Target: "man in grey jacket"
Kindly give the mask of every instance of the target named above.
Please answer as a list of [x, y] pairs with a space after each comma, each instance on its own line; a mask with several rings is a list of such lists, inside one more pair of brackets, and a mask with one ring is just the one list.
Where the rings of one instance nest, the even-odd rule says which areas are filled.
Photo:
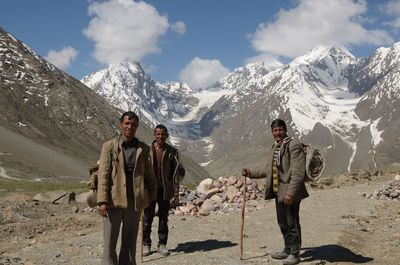
[[272, 254], [271, 257], [275, 259], [282, 259], [284, 265], [292, 265], [300, 263], [301, 235], [301, 229], [299, 215], [300, 204], [301, 200], [309, 196], [304, 183], [305, 173], [305, 158], [306, 158], [302, 144], [298, 141], [288, 136], [285, 122], [280, 119], [276, 119], [271, 124], [271, 129], [275, 142], [271, 150], [271, 154], [267, 162], [266, 171], [258, 172], [251, 172], [251, 170], [246, 168], [242, 169], [242, 175], [251, 178], [267, 178], [266, 184], [265, 199], [275, 199], [276, 207], [277, 219], [284, 241], [284, 249], [277, 253]]
[[156, 177], [158, 190], [156, 199], [150, 203], [148, 207], [144, 210], [143, 255], [147, 256], [151, 254], [151, 230], [154, 217], [156, 204], [158, 205], [158, 216], [159, 220], [158, 231], [158, 238], [157, 251], [164, 256], [168, 256], [170, 253], [166, 246], [168, 239], [168, 216], [170, 205], [170, 201], [179, 190], [179, 182], [182, 181], [185, 174], [185, 170], [180, 162], [177, 149], [166, 143], [169, 136], [167, 128], [164, 125], [160, 124], [154, 128], [154, 140], [152, 144], [152, 150], [154, 173], [155, 177]]

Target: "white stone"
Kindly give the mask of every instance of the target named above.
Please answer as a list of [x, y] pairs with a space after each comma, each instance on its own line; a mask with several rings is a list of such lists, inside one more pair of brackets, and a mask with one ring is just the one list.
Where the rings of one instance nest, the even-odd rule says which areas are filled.
[[197, 190], [198, 193], [207, 194], [207, 191], [211, 189], [213, 187], [212, 182], [213, 184], [213, 180], [210, 178], [208, 178], [201, 181], [196, 190]]

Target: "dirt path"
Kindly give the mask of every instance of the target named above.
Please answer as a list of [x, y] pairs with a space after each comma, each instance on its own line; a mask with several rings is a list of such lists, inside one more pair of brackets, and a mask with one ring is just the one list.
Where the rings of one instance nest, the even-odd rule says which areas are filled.
[[[383, 187], [388, 180], [381, 180], [368, 183], [325, 190], [310, 190], [311, 197], [303, 201], [301, 207], [301, 218], [303, 237], [302, 264], [351, 264], [358, 263], [394, 265], [400, 263], [400, 202], [370, 200], [359, 196], [358, 192], [372, 192]], [[168, 246], [173, 252], [169, 257], [163, 258], [157, 253], [145, 258], [145, 264], [281, 264], [281, 262], [271, 259], [268, 253], [281, 249], [282, 241], [276, 220], [274, 202], [265, 202], [265, 208], [246, 214], [245, 225], [244, 260], [239, 260], [239, 242], [240, 212], [235, 212], [225, 215], [213, 215], [206, 217], [170, 216], [170, 237]], [[73, 206], [63, 205], [32, 205], [33, 211], [23, 216], [33, 216], [32, 220], [0, 225], [0, 264], [100, 264], [102, 246], [101, 221], [95, 212], [75, 212]], [[6, 203], [2, 201], [2, 212], [7, 210]], [[153, 242], [157, 242], [156, 233], [153, 231]], [[152, 230], [156, 231], [156, 221]], [[35, 214], [43, 218], [34, 218]], [[84, 205], [78, 206], [83, 209]]]

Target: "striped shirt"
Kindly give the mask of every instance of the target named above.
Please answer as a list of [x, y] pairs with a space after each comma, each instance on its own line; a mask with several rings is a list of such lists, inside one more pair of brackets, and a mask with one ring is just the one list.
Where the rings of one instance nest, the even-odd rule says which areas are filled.
[[273, 185], [273, 189], [276, 194], [278, 190], [278, 174], [277, 161], [279, 158], [280, 151], [281, 145], [282, 144], [276, 144], [274, 151], [272, 167]]

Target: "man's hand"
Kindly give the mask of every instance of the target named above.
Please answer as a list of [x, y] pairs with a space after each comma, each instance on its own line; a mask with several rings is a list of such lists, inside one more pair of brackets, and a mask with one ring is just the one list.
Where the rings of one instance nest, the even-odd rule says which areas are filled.
[[283, 200], [285, 206], [289, 206], [289, 205], [293, 204], [294, 200], [294, 198], [290, 195], [286, 194]]
[[251, 173], [250, 169], [244, 168], [243, 168], [241, 172], [242, 176], [250, 178], [251, 177]]
[[101, 215], [103, 217], [107, 217], [107, 205], [105, 204], [100, 204], [102, 205], [98, 206], [98, 211], [99, 215]]

